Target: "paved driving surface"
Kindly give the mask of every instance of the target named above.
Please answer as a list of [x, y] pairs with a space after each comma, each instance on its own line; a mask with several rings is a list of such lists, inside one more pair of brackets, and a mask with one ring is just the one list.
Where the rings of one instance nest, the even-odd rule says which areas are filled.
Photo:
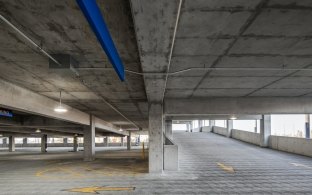
[[81, 160], [82, 152], [75, 153], [54, 149], [46, 154], [40, 154], [39, 151], [22, 150], [9, 154], [3, 151], [0, 152], [0, 194], [86, 194], [88, 193], [71, 192], [78, 189], [87, 191], [97, 189], [99, 194], [312, 194], [312, 159], [307, 157], [262, 148], [210, 133], [196, 133], [174, 132], [174, 141], [179, 145], [180, 171], [176, 172], [166, 172], [161, 175], [151, 175], [147, 173], [147, 161], [142, 159], [142, 153], [140, 149], [129, 151], [118, 148], [107, 150], [103, 148], [97, 148], [97, 160], [93, 162], [85, 162]]

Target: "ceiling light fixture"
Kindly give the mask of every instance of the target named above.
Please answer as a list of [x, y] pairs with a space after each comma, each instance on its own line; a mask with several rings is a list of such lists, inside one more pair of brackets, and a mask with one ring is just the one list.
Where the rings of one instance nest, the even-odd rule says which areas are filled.
[[232, 120], [236, 120], [238, 118], [234, 115], [233, 115], [229, 118]]
[[119, 131], [123, 131], [121, 127], [121, 125]]
[[40, 129], [36, 129], [35, 133], [36, 132], [37, 133], [41, 133], [41, 130]]
[[61, 97], [62, 91], [60, 91], [60, 100], [59, 107], [58, 105], [55, 109], [54, 107], [54, 111], [59, 113], [63, 113], [67, 112], [67, 109], [66, 108], [62, 106]]

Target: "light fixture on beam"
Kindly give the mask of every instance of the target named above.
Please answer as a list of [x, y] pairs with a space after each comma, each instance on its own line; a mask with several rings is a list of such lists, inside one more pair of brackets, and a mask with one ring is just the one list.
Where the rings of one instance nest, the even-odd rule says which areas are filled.
[[3, 134], [0, 134], [0, 137], [3, 137]]
[[121, 127], [121, 125], [119, 130], [120, 132], [123, 131]]
[[230, 120], [236, 120], [238, 118], [234, 115], [233, 114], [230, 118]]
[[63, 113], [67, 112], [67, 109], [66, 108], [62, 106], [61, 99], [62, 90], [61, 92], [60, 90], [60, 98], [59, 107], [58, 105], [55, 109], [54, 107], [54, 111], [59, 113]]
[[41, 133], [41, 130], [40, 129], [36, 129], [35, 133], [36, 132], [37, 133]]

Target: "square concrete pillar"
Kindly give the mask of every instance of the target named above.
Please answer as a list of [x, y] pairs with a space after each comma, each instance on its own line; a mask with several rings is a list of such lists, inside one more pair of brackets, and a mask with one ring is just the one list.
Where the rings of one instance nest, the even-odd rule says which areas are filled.
[[74, 136], [73, 139], [73, 151], [76, 152], [78, 151], [78, 145], [79, 147], [78, 142], [78, 136]]
[[310, 114], [306, 114], [305, 117], [305, 138], [309, 139], [310, 137]]
[[15, 150], [15, 140], [14, 136], [9, 136], [9, 152], [14, 152]]
[[104, 146], [107, 147], [108, 147], [108, 137], [104, 137], [103, 142], [104, 142]]
[[162, 130], [163, 124], [163, 108], [161, 103], [152, 103], [150, 104], [149, 105], [149, 172], [152, 173], [162, 173], [163, 167], [163, 128]]
[[127, 150], [131, 150], [131, 133], [129, 130], [129, 136], [127, 136]]
[[212, 126], [210, 127], [215, 126], [215, 120], [210, 120], [210, 126]]
[[233, 128], [233, 120], [227, 120], [227, 137], [231, 137], [231, 132]]
[[23, 138], [23, 146], [26, 146], [27, 144], [27, 138]]
[[121, 141], [121, 145], [123, 148], [124, 144], [124, 137], [120, 137]]
[[90, 115], [90, 125], [84, 127], [84, 161], [93, 161], [95, 158], [95, 125], [94, 116], [92, 115]]
[[3, 138], [3, 144], [6, 145], [8, 143], [7, 138]]
[[167, 138], [172, 139], [172, 120], [165, 120], [165, 134]]
[[263, 147], [268, 147], [269, 145], [269, 138], [271, 134], [271, 115], [263, 115], [261, 120], [260, 121], [260, 146]]
[[47, 152], [47, 135], [45, 134], [44, 133], [41, 137], [41, 152], [43, 153]]
[[67, 144], [68, 143], [68, 139], [67, 138], [63, 138], [63, 144]]

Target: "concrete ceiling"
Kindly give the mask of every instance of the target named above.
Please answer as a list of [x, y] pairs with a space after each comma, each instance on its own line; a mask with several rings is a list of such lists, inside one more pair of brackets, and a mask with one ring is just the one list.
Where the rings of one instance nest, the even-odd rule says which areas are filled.
[[[133, 127], [131, 123], [104, 102], [109, 103], [120, 111], [126, 117], [142, 128], [148, 128], [148, 102], [162, 102], [164, 98], [174, 98], [253, 97], [257, 96], [274, 97], [312, 96], [312, 71], [303, 69], [311, 68], [312, 58], [312, 1], [308, 0], [173, 0], [103, 0], [98, 2], [119, 53], [126, 69], [137, 72], [150, 73], [142, 75], [127, 72], [125, 82], [120, 82], [117, 76], [76, 3], [74, 0], [38, 1], [0, 0], [0, 13], [50, 53], [66, 53], [71, 55], [78, 61], [81, 68], [103, 68], [101, 69], [77, 69], [85, 84], [76, 78], [73, 72], [48, 69], [48, 59], [36, 51], [11, 29], [1, 21], [0, 32], [1, 51], [0, 58], [0, 78], [57, 100], [60, 89], [64, 90], [63, 98], [65, 103], [73, 107], [91, 114], [125, 128]], [[191, 69], [173, 75], [166, 72], [174, 73], [186, 69]], [[226, 70], [219, 68], [231, 68]]]
[[[273, 96], [312, 96], [312, 71], [278, 70], [279, 69], [294, 69], [311, 68], [312, 60], [312, 1], [284, 0], [235, 0], [231, 1], [225, 0], [183, 0], [177, 30], [171, 63], [170, 72], [173, 72], [189, 68], [249, 68], [244, 70], [193, 70], [169, 76], [165, 98], [218, 97]], [[252, 68], [267, 68], [264, 70], [252, 70]], [[272, 67], [277, 70], [266, 70]]]
[[[2, 22], [0, 28], [0, 41], [2, 46], [0, 50], [0, 77], [3, 79], [56, 100], [59, 98], [59, 90], [63, 89], [63, 102], [71, 106], [123, 127], [129, 128], [134, 126], [105, 103], [106, 100], [124, 115], [140, 127], [147, 128], [147, 100], [142, 76], [127, 73], [125, 82], [120, 82], [100, 45], [75, 1], [71, 0], [37, 1], [0, 0], [0, 13], [37, 43], [50, 53], [63, 53], [72, 55], [79, 63], [79, 67], [100, 67], [109, 69], [84, 70], [77, 70], [84, 81], [84, 85], [71, 71], [61, 70], [50, 70], [48, 64], [48, 59], [42, 55], [28, 44], [14, 31]], [[126, 68], [133, 71], [141, 72], [140, 62], [132, 20], [129, 2], [121, 0], [106, 0], [98, 2], [118, 51]]]

